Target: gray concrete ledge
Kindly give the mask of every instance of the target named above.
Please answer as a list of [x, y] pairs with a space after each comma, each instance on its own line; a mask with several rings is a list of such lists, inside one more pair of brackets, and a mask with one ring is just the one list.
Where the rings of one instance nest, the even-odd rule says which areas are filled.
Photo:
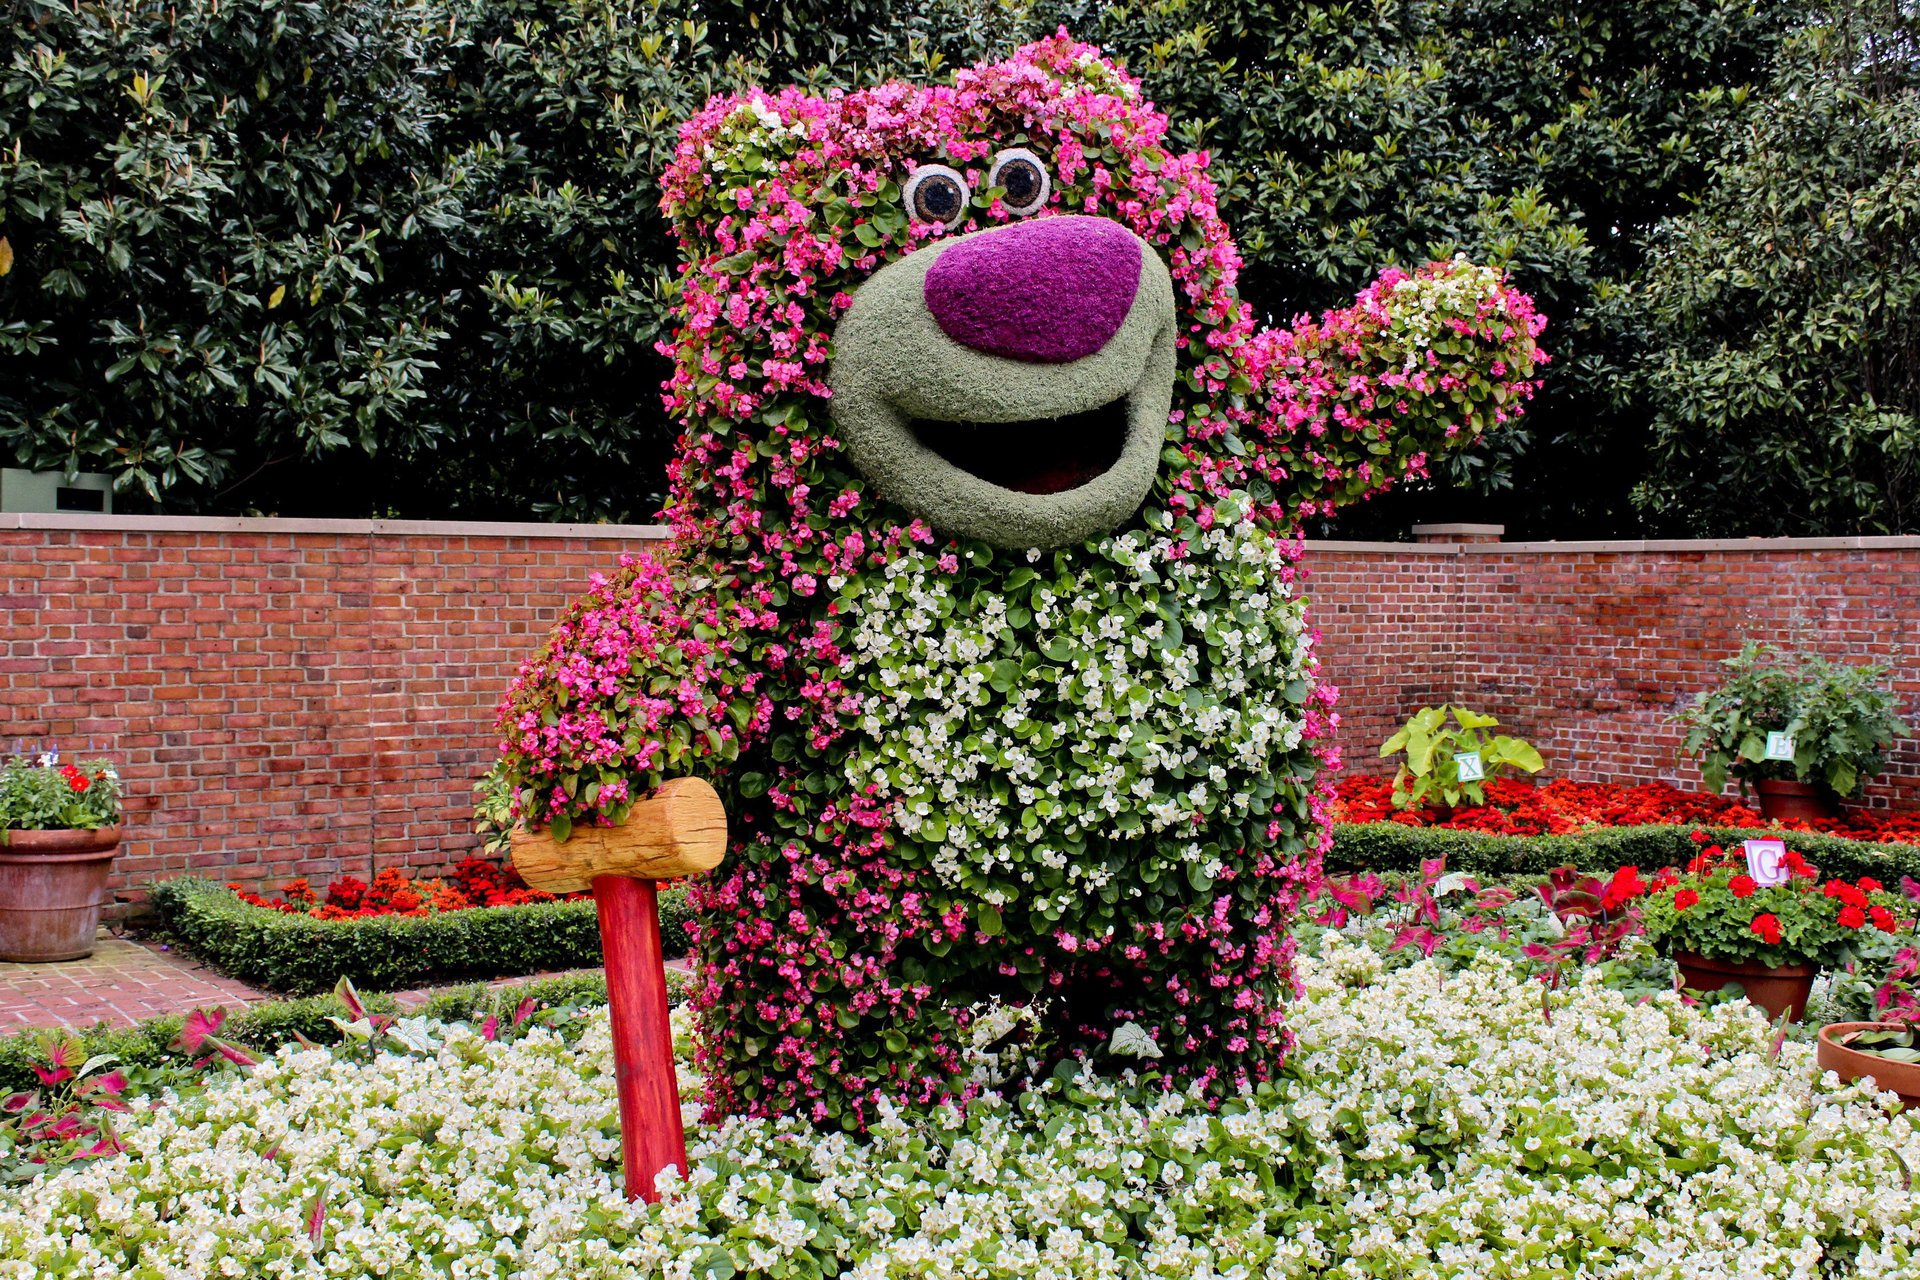
[[232, 533], [262, 535], [328, 535], [381, 537], [447, 537], [640, 540], [663, 541], [670, 535], [665, 525], [565, 524], [522, 522], [308, 519], [115, 515], [61, 513], [0, 513], [0, 529], [109, 533]]
[[[0, 513], [0, 530], [35, 530], [108, 533], [231, 533], [265, 535], [329, 535], [387, 537], [586, 539], [662, 541], [670, 535], [665, 525], [567, 524], [520, 522], [309, 519], [111, 515], [70, 513]], [[1412, 556], [1569, 554], [1714, 553], [1789, 554], [1814, 551], [1920, 551], [1920, 536], [1860, 536], [1824, 538], [1769, 538], [1498, 542], [1410, 542], [1306, 540], [1306, 553], [1388, 553]]]

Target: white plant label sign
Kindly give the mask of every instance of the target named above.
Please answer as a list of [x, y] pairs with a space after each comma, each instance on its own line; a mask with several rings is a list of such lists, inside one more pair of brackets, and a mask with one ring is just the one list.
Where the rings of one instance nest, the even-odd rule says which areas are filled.
[[1463, 783], [1482, 780], [1485, 776], [1481, 756], [1478, 750], [1456, 754], [1454, 758], [1458, 771], [1458, 780]]
[[1787, 849], [1784, 841], [1779, 839], [1750, 839], [1743, 842], [1749, 876], [1761, 887], [1770, 887], [1785, 884], [1790, 875], [1786, 862]]
[[1795, 739], [1789, 734], [1782, 731], [1770, 731], [1767, 736], [1764, 758], [1770, 761], [1792, 761], [1795, 756]]

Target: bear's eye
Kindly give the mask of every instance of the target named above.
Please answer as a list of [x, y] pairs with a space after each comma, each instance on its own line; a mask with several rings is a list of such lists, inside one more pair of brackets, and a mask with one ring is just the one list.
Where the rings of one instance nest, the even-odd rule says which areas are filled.
[[1044, 165], [1035, 153], [1023, 148], [1009, 148], [998, 153], [989, 171], [988, 185], [1002, 188], [1006, 192], [1001, 202], [1007, 210], [1017, 216], [1024, 216], [1038, 211], [1050, 195], [1050, 180]]
[[918, 167], [908, 179], [905, 189], [905, 200], [911, 215], [920, 221], [933, 223], [951, 229], [959, 224], [965, 216], [971, 194], [963, 175], [946, 165], [928, 164]]

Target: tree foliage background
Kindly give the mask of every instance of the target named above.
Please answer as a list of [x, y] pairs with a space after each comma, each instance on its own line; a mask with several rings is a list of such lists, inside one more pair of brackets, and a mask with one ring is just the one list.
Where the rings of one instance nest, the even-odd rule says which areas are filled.
[[[1831, 18], [1773, 0], [1382, 0], [1295, 4], [1180, 0], [840, 0], [172, 0], [9, 0], [0, 84], [0, 404], [0, 455], [25, 465], [113, 471], [124, 508], [293, 514], [646, 519], [656, 509], [671, 432], [654, 393], [665, 367], [651, 349], [672, 291], [673, 260], [654, 185], [680, 120], [711, 93], [752, 83], [829, 85], [936, 76], [1062, 24], [1124, 58], [1193, 145], [1211, 148], [1247, 262], [1242, 292], [1275, 319], [1341, 302], [1389, 261], [1410, 265], [1458, 250], [1506, 264], [1553, 316], [1549, 386], [1523, 425], [1425, 486], [1342, 515], [1341, 533], [1394, 533], [1416, 518], [1493, 519], [1536, 537], [1629, 532], [1648, 524], [1741, 533], [1773, 528], [1766, 514], [1688, 487], [1704, 475], [1738, 498], [1738, 452], [1759, 416], [1781, 442], [1848, 429], [1860, 440], [1911, 434], [1913, 360], [1906, 361], [1906, 427], [1880, 355], [1870, 374], [1821, 382], [1823, 359], [1867, 360], [1818, 336], [1799, 345], [1792, 402], [1724, 410], [1699, 371], [1724, 341], [1762, 365], [1777, 358], [1741, 337], [1760, 309], [1858, 307], [1858, 332], [1913, 332], [1910, 287], [1863, 302], [1867, 264], [1837, 279], [1822, 258], [1750, 290], [1754, 190], [1796, 145], [1804, 187], [1775, 217], [1820, 220], [1834, 200], [1911, 161], [1912, 78], [1869, 93], [1844, 51], [1796, 79], [1769, 69]], [[1823, 85], [1830, 119], [1865, 119], [1845, 175], [1818, 179], [1817, 120], [1795, 130], [1770, 102]], [[1819, 527], [1912, 525], [1907, 482], [1874, 481], [1808, 516]], [[1728, 283], [1711, 302], [1698, 282], [1701, 256], [1721, 261]], [[1812, 461], [1777, 493], [1820, 483], [1834, 468]], [[1909, 242], [1877, 221], [1888, 261]]]

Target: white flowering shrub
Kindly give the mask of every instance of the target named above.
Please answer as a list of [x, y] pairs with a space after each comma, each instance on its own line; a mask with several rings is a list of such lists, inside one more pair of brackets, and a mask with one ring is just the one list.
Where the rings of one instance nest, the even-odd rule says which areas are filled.
[[204, 1280], [205, 1276], [588, 1277], [1213, 1277], [1748, 1280], [1754, 1277], [1910, 1277], [1920, 1271], [1920, 1203], [1908, 1186], [1920, 1163], [1920, 1131], [1908, 1115], [1887, 1115], [1867, 1089], [1820, 1078], [1804, 1045], [1782, 1045], [1747, 1005], [1692, 1009], [1668, 993], [1640, 1003], [1591, 980], [1552, 994], [1497, 956], [1449, 974], [1429, 962], [1381, 974], [1339, 940], [1326, 961], [1305, 961], [1298, 1050], [1281, 1079], [1220, 1107], [1136, 1082], [1065, 1077], [1024, 1095], [910, 1115], [887, 1110], [867, 1135], [823, 1134], [793, 1119], [741, 1119], [693, 1131], [691, 1178], [668, 1177], [661, 1206], [628, 1205], [615, 1177], [619, 1147], [605, 1022], [591, 1016], [575, 1044], [544, 1028], [511, 1043], [488, 1043], [461, 1027], [424, 1035], [420, 1050], [358, 1062], [322, 1051], [285, 1051], [251, 1076], [128, 1121], [126, 1152], [25, 1186], [0, 1208], [0, 1276]]
[[1039, 922], [1058, 922], [1089, 896], [1139, 898], [1165, 875], [1207, 888], [1223, 867], [1218, 840], [1179, 837], [1269, 824], [1280, 784], [1313, 771], [1304, 735], [1313, 659], [1290, 551], [1257, 527], [1233, 518], [1190, 541], [1147, 529], [1101, 540], [1090, 559], [1035, 555], [996, 592], [981, 592], [953, 575], [952, 556], [922, 551], [895, 558], [847, 611], [854, 615], [848, 676], [864, 691], [863, 739], [844, 762], [849, 784], [894, 795], [904, 862], [921, 850], [942, 882], [1000, 909], [1016, 901]]

